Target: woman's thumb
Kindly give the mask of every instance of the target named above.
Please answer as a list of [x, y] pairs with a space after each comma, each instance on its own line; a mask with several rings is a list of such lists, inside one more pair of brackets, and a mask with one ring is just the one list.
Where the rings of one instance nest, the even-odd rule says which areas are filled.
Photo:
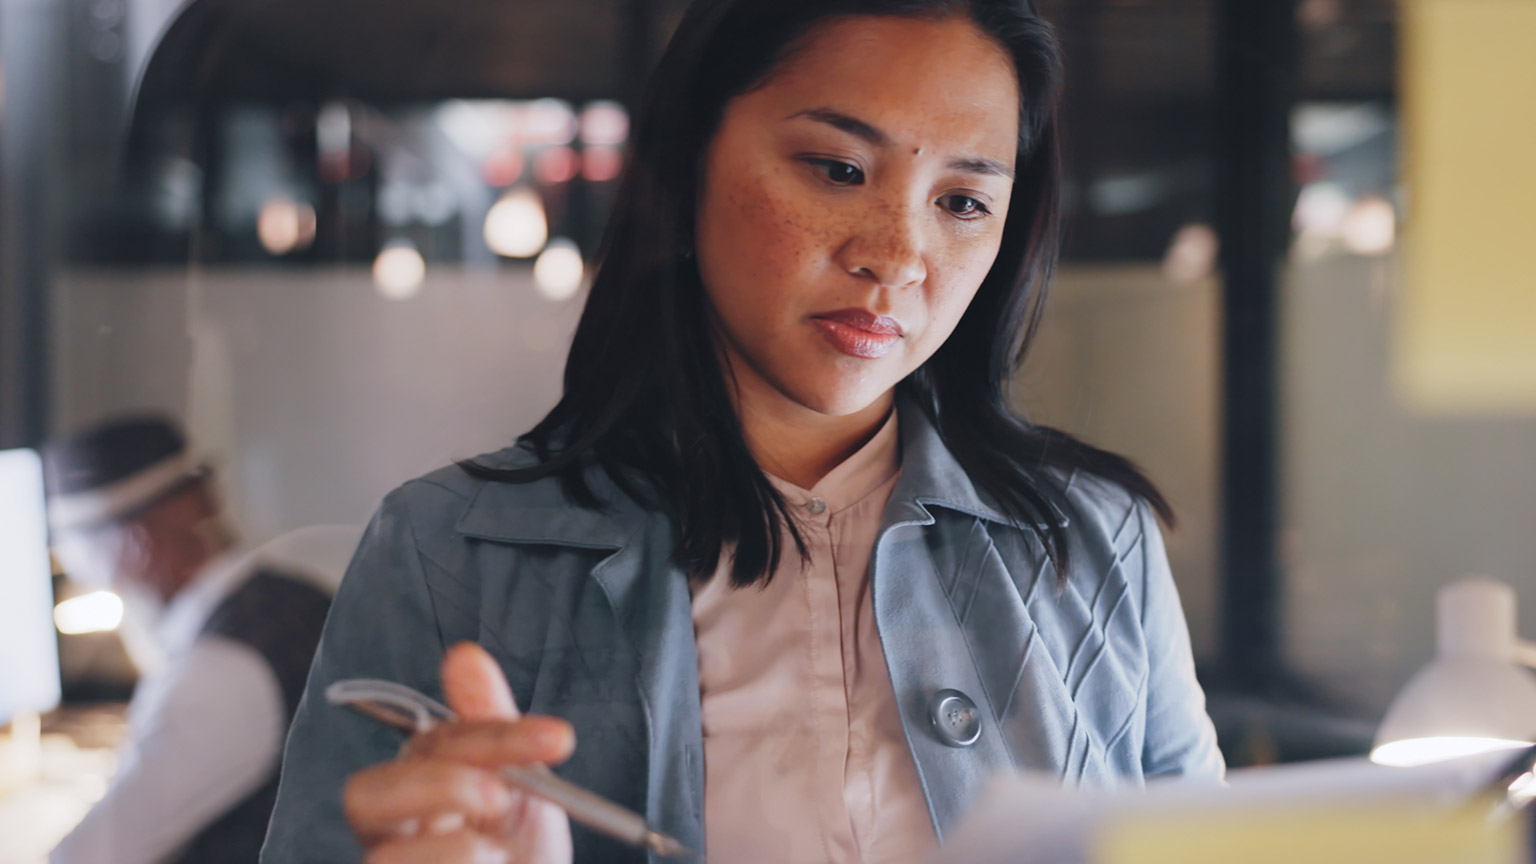
[[442, 666], [443, 687], [450, 707], [462, 718], [468, 720], [501, 719], [517, 719], [520, 715], [502, 669], [491, 655], [475, 642], [463, 642], [453, 646], [446, 652]]

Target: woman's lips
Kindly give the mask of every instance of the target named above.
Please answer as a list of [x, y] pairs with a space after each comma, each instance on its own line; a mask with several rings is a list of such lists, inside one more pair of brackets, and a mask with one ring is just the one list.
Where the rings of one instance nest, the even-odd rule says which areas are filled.
[[901, 327], [894, 319], [887, 316], [879, 316], [862, 309], [847, 309], [815, 316], [812, 319], [825, 339], [835, 348], [848, 355], [865, 359], [877, 359], [887, 354], [902, 337]]

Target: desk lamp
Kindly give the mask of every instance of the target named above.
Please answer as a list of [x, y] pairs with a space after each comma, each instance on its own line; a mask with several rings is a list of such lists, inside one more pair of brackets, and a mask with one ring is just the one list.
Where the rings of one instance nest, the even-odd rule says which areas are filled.
[[1380, 725], [1370, 759], [1384, 765], [1414, 765], [1494, 750], [1527, 746], [1536, 741], [1536, 675], [1525, 667], [1536, 667], [1536, 645], [1516, 638], [1516, 595], [1510, 586], [1485, 577], [1470, 577], [1442, 587], [1436, 596], [1437, 658], [1418, 673], [1395, 699]]

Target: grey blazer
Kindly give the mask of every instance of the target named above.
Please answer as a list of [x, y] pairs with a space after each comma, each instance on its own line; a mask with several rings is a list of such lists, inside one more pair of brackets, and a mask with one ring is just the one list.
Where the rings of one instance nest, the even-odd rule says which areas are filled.
[[[438, 667], [446, 645], [476, 640], [499, 659], [523, 711], [561, 716], [575, 725], [578, 749], [558, 773], [635, 810], [695, 850], [703, 849], [703, 746], [689, 581], [669, 561], [674, 535], [666, 517], [640, 508], [594, 471], [594, 488], [610, 507], [601, 513], [571, 505], [554, 479], [519, 485], [483, 482], [451, 467], [406, 484], [389, 495], [372, 521], [337, 595], [287, 744], [278, 798], [261, 861], [268, 863], [358, 861], [361, 852], [343, 818], [339, 794], [349, 774], [396, 755], [402, 735], [325, 703], [323, 689], [342, 677], [383, 677], [439, 694]], [[1224, 769], [1194, 670], [1184, 618], [1156, 524], [1147, 507], [1117, 487], [1079, 474], [1069, 486], [1073, 573], [1060, 591], [1034, 527], [1015, 528], [970, 482], [921, 411], [901, 411], [902, 469], [884, 515], [870, 567], [874, 613], [912, 757], [939, 837], [950, 831], [990, 775], [1013, 770], [1044, 772], [1070, 785], [1140, 784], [1149, 776], [1178, 774], [1218, 779]], [[576, 862], [645, 861], [643, 854], [573, 825]], [[530, 454], [513, 447], [483, 459], [493, 464], [529, 465]]]

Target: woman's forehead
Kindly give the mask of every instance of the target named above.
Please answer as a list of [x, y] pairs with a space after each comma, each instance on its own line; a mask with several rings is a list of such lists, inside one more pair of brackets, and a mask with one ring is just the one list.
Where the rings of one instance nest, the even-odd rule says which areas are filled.
[[815, 28], [759, 87], [741, 97], [774, 120], [803, 119], [824, 108], [857, 119], [887, 135], [896, 144], [920, 147], [949, 145], [995, 151], [984, 154], [1012, 161], [1018, 132], [1019, 86], [1011, 57], [1000, 45], [965, 18], [926, 19], [890, 16], [857, 16], [831, 19]]

